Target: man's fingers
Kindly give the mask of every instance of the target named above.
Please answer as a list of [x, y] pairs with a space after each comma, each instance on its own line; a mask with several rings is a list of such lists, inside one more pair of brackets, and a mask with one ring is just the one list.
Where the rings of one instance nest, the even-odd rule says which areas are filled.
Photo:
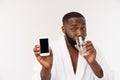
[[36, 57], [38, 60], [38, 56], [40, 56], [40, 46], [39, 45], [35, 45], [35, 48], [33, 50]]
[[37, 58], [38, 62], [46, 68], [49, 66], [49, 62], [48, 64], [41, 56], [37, 56]]
[[48, 56], [40, 56], [41, 51], [40, 50], [40, 46], [39, 45], [35, 45], [35, 48], [33, 50], [36, 57], [39, 63], [46, 68], [47, 68], [51, 67], [52, 63], [51, 61], [52, 61], [53, 54], [51, 48], [49, 49], [50, 55]]
[[83, 48], [91, 46], [94, 47], [91, 41], [87, 41], [83, 44]]
[[36, 52], [40, 51], [40, 46], [39, 45], [35, 45], [35, 49], [34, 47], [33, 51]]
[[79, 46], [75, 45], [75, 47], [79, 52], [80, 47], [79, 49]]
[[40, 56], [40, 52], [35, 52], [35, 56], [37, 57]]
[[35, 48], [40, 48], [40, 45], [35, 45]]
[[44, 66], [45, 68], [49, 68], [52, 64], [50, 64], [47, 62], [42, 58], [40, 59], [39, 57], [39, 60], [40, 64]]

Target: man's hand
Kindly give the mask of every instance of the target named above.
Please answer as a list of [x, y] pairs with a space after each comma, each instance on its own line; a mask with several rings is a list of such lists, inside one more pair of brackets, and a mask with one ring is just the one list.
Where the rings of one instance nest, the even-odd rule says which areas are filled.
[[83, 44], [83, 48], [81, 50], [83, 54], [88, 54], [85, 56], [84, 57], [87, 61], [89, 64], [94, 63], [96, 58], [96, 50], [91, 42], [92, 41], [87, 41]]
[[80, 49], [76, 44], [75, 47], [76, 47], [78, 51], [80, 51], [81, 54], [86, 56], [84, 56], [84, 57], [88, 63], [94, 63], [96, 56], [96, 51], [92, 43], [90, 42], [92, 41], [86, 41], [83, 45], [82, 49], [81, 47]]
[[42, 65], [41, 76], [42, 80], [50, 80], [51, 75], [51, 71], [52, 67], [53, 57], [52, 51], [50, 48], [50, 55], [48, 56], [40, 56], [40, 46], [39, 45], [35, 45], [35, 48], [33, 50], [35, 54], [36, 58], [41, 65]]
[[96, 60], [96, 50], [91, 42], [92, 41], [86, 41], [83, 45], [82, 49], [80, 48], [76, 45], [75, 46], [78, 50], [79, 51], [83, 54], [86, 54], [84, 57], [92, 69], [96, 76], [100, 78], [103, 77], [103, 71], [101, 67]]
[[35, 48], [33, 50], [38, 61], [44, 68], [48, 69], [52, 67], [52, 63], [53, 59], [52, 50], [50, 48], [50, 55], [48, 56], [40, 56], [40, 46], [39, 45], [35, 45]]

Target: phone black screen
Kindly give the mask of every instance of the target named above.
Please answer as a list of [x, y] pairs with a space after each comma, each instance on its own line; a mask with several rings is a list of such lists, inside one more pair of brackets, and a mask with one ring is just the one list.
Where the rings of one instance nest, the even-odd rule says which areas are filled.
[[48, 38], [43, 38], [45, 39], [40, 39], [40, 41], [41, 53], [48, 53], [49, 51]]

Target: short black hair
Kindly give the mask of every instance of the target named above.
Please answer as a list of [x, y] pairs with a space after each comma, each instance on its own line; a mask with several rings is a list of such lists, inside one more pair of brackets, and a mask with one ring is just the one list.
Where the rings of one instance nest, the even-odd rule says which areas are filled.
[[69, 18], [76, 17], [83, 17], [84, 19], [84, 17], [81, 13], [77, 12], [70, 12], [64, 15], [62, 21], [64, 25], [64, 22], [68, 20]]

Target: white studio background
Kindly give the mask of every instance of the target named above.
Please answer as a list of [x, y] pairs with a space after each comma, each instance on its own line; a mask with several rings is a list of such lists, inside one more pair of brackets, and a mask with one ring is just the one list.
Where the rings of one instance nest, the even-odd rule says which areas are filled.
[[35, 44], [39, 44], [38, 41], [39, 37], [43, 35], [49, 36], [50, 40], [54, 40], [56, 39], [62, 34], [60, 28], [62, 25], [62, 16], [66, 13], [72, 11], [77, 11], [81, 13], [86, 17], [87, 23], [88, 36], [90, 40], [100, 48], [104, 55], [110, 67], [114, 72], [115, 76], [115, 80], [120, 80], [120, 75], [119, 77], [120, 71], [120, 66], [119, 62], [120, 60], [119, 56], [120, 52], [120, 35], [119, 37], [120, 31], [120, 1], [118, 0], [0, 0], [0, 80], [30, 80], [32, 79], [33, 71], [33, 63], [34, 59], [33, 50], [32, 50]]

